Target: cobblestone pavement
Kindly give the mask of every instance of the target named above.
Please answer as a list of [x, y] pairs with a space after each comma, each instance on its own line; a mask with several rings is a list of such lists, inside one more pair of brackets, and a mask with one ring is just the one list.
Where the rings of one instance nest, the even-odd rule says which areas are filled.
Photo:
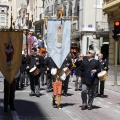
[[101, 98], [99, 97], [95, 98], [93, 105], [93, 109], [91, 110], [86, 110], [82, 111], [80, 105], [81, 107], [81, 91], [74, 91], [74, 82], [69, 82], [68, 96], [67, 97], [63, 96], [62, 97], [61, 103], [62, 109], [60, 110], [56, 108], [53, 108], [51, 104], [52, 104], [52, 92], [47, 93], [45, 89], [47, 87], [45, 86], [41, 86], [41, 96], [39, 97], [34, 97], [36, 96], [30, 97], [29, 95], [30, 91], [29, 86], [27, 88], [26, 86], [24, 90], [17, 90], [16, 92], [16, 96], [15, 105], [17, 110], [15, 112], [13, 111], [8, 111], [8, 113], [4, 113], [3, 110], [3, 79], [1, 75], [0, 80], [0, 120], [119, 120], [120, 118], [120, 93], [118, 92], [112, 91], [114, 90], [105, 89], [105, 98]]

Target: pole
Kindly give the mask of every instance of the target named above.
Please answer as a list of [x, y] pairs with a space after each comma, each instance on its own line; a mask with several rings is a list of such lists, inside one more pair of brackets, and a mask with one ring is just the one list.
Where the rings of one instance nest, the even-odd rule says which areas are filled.
[[27, 62], [29, 60], [28, 49], [28, 42], [27, 38], [28, 34], [28, 30], [26, 28], [26, 44], [27, 54], [26, 58], [27, 56]]
[[11, 8], [11, 24], [10, 29], [12, 32], [12, 18], [13, 20], [12, 15], [12, 6]]
[[114, 78], [114, 85], [117, 85], [117, 63], [118, 51], [118, 40], [115, 40], [115, 65]]
[[54, 15], [54, 0], [53, 1], [53, 17]]

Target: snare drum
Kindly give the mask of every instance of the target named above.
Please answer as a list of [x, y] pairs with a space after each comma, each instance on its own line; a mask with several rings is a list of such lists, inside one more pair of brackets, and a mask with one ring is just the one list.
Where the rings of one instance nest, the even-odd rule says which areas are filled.
[[68, 67], [64, 67], [66, 68], [63, 68], [63, 72], [64, 71], [66, 75], [69, 75], [71, 71], [70, 70]]
[[30, 71], [29, 71], [32, 76], [36, 76], [40, 74], [40, 70], [35, 66], [31, 68]]
[[108, 73], [105, 71], [100, 71], [102, 72], [98, 73], [98, 78], [101, 80], [99, 81], [104, 81], [108, 79]]

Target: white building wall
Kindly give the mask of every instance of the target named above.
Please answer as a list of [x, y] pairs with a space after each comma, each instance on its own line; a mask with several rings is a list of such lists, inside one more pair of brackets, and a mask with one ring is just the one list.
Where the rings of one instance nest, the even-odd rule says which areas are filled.
[[[71, 3], [72, 1], [72, 15], [74, 15], [75, 5], [76, 2], [78, 2], [79, 6], [79, 20], [77, 23], [77, 20], [73, 20], [72, 22], [73, 24], [76, 23], [76, 29], [79, 28], [79, 30], [79, 31], [82, 36], [80, 39], [81, 41], [80, 40], [81, 45], [79, 46], [81, 46], [81, 50], [80, 52], [84, 54], [86, 54], [87, 49], [88, 50], [87, 46], [88, 47], [87, 39], [89, 39], [89, 44], [93, 43], [94, 44], [94, 48], [97, 52], [98, 54], [100, 51], [99, 47], [100, 45], [100, 40], [98, 39], [96, 39], [96, 34], [95, 36], [96, 30], [96, 22], [107, 22], [107, 18], [106, 14], [104, 17], [102, 10], [102, 6], [103, 0], [78, 0], [80, 1], [76, 0], [72, 0]], [[64, 0], [60, 0], [62, 1], [61, 3], [66, 6], [66, 16], [68, 16], [69, 8], [70, 4], [69, 3], [71, 2], [65, 2]], [[49, 6], [51, 6], [50, 2], [47, 0], [45, 0], [44, 9], [45, 12]], [[79, 26], [78, 28], [78, 23], [79, 21]], [[51, 3], [53, 3], [52, 0]], [[94, 34], [94, 39], [93, 37]]]
[[40, 14], [43, 13], [43, 1], [41, 0], [34, 0], [33, 9], [33, 19], [34, 17], [33, 22], [40, 20]]

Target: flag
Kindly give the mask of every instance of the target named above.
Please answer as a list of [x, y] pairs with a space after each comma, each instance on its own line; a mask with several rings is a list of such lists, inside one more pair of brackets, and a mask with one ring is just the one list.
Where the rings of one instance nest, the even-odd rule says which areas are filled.
[[10, 84], [13, 80], [15, 75], [19, 69], [21, 65], [22, 53], [23, 36], [23, 32], [21, 31], [0, 31], [0, 37], [1, 35], [0, 42], [0, 69], [3, 75]]
[[61, 69], [61, 66], [66, 57], [70, 51], [70, 44], [71, 28], [71, 24], [70, 19], [64, 19], [61, 21], [62, 20], [52, 19], [48, 19], [47, 28], [48, 26], [47, 33], [47, 50], [49, 54], [59, 69], [60, 67]]

